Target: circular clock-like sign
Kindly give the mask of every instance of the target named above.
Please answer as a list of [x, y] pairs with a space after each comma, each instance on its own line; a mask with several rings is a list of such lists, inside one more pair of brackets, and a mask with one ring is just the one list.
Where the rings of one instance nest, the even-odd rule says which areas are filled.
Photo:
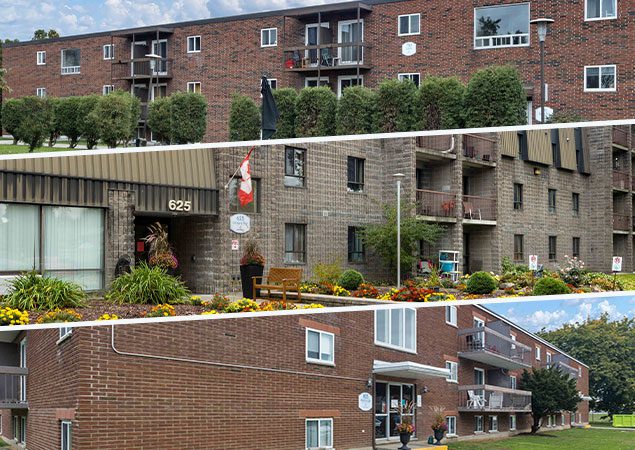
[[402, 54], [405, 56], [411, 56], [415, 54], [416, 54], [417, 48], [417, 47], [416, 43], [412, 42], [405, 42], [402, 46]]

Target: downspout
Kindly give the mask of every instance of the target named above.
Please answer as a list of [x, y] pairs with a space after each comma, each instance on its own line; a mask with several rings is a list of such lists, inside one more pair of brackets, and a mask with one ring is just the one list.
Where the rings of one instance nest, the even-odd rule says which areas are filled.
[[452, 153], [455, 149], [455, 139], [454, 135], [451, 135], [451, 141], [450, 148], [447, 150], [442, 150], [439, 152], [445, 154]]

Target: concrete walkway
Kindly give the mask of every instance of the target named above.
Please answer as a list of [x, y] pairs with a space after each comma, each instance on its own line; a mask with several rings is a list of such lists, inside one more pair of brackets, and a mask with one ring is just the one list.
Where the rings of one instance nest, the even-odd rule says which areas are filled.
[[635, 432], [635, 428], [629, 428], [601, 426], [591, 426], [591, 429], [609, 430], [620, 431], [626, 431]]

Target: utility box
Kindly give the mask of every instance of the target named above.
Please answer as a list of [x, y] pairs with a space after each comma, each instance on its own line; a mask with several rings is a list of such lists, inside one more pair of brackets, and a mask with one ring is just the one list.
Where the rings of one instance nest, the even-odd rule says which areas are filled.
[[618, 415], [613, 415], [613, 427], [624, 428], [635, 428], [635, 414], [625, 415], [627, 414], [622, 414]]

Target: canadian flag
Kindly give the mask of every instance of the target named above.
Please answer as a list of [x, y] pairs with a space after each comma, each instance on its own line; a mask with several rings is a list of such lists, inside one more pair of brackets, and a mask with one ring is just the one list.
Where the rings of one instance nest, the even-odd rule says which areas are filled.
[[239, 200], [241, 206], [245, 206], [254, 200], [251, 177], [250, 162], [250, 158], [253, 148], [252, 148], [242, 162], [240, 166], [241, 178], [240, 187], [238, 192], [238, 196]]

